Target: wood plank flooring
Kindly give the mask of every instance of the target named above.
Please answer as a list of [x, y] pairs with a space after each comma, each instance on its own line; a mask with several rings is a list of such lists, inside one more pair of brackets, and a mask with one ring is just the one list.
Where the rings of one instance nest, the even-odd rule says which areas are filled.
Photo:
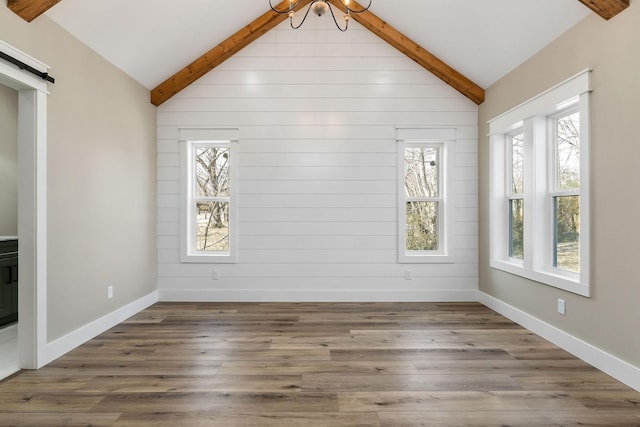
[[0, 426], [190, 426], [328, 426], [640, 426], [640, 394], [478, 303], [158, 303], [38, 371], [26, 371], [0, 383]]

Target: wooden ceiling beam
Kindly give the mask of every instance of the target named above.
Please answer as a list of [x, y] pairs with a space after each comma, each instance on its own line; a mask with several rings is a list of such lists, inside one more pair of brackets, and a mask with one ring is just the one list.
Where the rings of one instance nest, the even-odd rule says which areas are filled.
[[[288, 18], [287, 14], [278, 14], [272, 11], [268, 11], [187, 66], [166, 80], [151, 91], [151, 103], [158, 106], [225, 61], [252, 42]], [[477, 104], [481, 104], [484, 100], [484, 90], [473, 82], [373, 14], [369, 11], [357, 14], [352, 14], [352, 18], [423, 67], [438, 77]], [[283, 0], [276, 9], [287, 9], [290, 0]], [[337, 7], [343, 8], [339, 0], [329, 0]], [[311, 0], [303, 0], [300, 4], [300, 8], [304, 7], [309, 4]], [[352, 5], [354, 9], [363, 7], [352, 0]]]
[[612, 18], [624, 10], [629, 6], [629, 0], [578, 0], [583, 4], [599, 15], [606, 20], [608, 20]]
[[[364, 27], [377, 35], [386, 42], [397, 49], [405, 55], [436, 76], [478, 105], [484, 102], [484, 90], [472, 81], [454, 69], [388, 24], [369, 11], [359, 13], [352, 13], [352, 18]], [[354, 10], [363, 9], [361, 5], [352, 0], [351, 5]], [[328, 0], [337, 7], [342, 8], [343, 6], [340, 0]]]
[[7, 7], [27, 22], [30, 22], [45, 12], [56, 4], [62, 0], [7, 0]]
[[[288, 18], [288, 14], [279, 14], [269, 10], [181, 70], [166, 80], [151, 91], [151, 104], [158, 106], [225, 61], [267, 32], [275, 27]], [[284, 0], [275, 8], [279, 10], [287, 9], [289, 5], [289, 0]], [[308, 5], [311, 0], [301, 0], [299, 8]]]

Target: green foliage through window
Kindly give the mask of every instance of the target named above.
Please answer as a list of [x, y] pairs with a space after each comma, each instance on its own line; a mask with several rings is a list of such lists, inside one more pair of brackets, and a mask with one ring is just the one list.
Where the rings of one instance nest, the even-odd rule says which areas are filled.
[[553, 266], [560, 269], [578, 273], [580, 269], [580, 199], [579, 195], [580, 185], [580, 112], [572, 112], [558, 117], [555, 121], [555, 151], [556, 163], [555, 184], [557, 193], [554, 197], [554, 227]]
[[580, 251], [579, 242], [580, 218], [579, 211], [579, 196], [555, 197], [555, 222], [554, 267], [560, 268], [566, 270], [576, 272], [580, 272], [579, 255]]
[[438, 202], [406, 202], [406, 249], [414, 251], [433, 251], [438, 249]]
[[509, 236], [509, 256], [513, 258], [522, 259], [524, 258], [524, 201], [521, 199], [513, 199], [509, 201], [509, 217], [510, 221]]

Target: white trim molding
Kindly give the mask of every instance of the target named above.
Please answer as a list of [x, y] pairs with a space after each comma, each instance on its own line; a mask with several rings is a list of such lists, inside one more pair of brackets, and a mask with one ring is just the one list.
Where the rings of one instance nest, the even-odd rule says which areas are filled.
[[209, 290], [195, 289], [173, 290], [166, 289], [158, 291], [159, 301], [164, 302], [280, 302], [284, 301], [291, 302], [386, 302], [390, 301], [399, 302], [477, 302], [476, 290], [425, 290], [421, 291], [405, 290], [373, 291], [366, 290], [360, 291], [316, 291], [283, 289], [265, 290], [243, 289], [223, 289]]
[[[590, 297], [590, 233], [589, 176], [590, 70], [585, 70], [550, 89], [489, 121], [490, 136], [490, 267], [497, 269], [586, 297]], [[556, 143], [552, 131], [555, 119], [569, 113], [579, 113], [579, 174], [580, 180], [577, 188], [558, 193], [554, 171]], [[555, 254], [555, 199], [560, 195], [579, 196], [579, 271], [570, 271], [556, 265]], [[524, 248], [522, 259], [513, 258], [509, 248], [511, 237], [511, 220], [508, 213], [511, 199], [510, 178], [512, 163], [510, 142], [515, 131], [523, 134], [523, 190], [520, 196], [524, 204], [524, 215], [522, 240]]]
[[543, 114], [547, 115], [552, 114], [559, 109], [563, 109], [563, 103], [581, 94], [586, 93], [591, 91], [590, 78], [591, 69], [586, 69], [573, 76], [501, 114], [488, 121], [490, 128], [489, 134], [506, 133], [514, 129], [514, 124], [518, 123], [525, 118]]
[[16, 48], [1, 40], [0, 41], [0, 51], [30, 66], [43, 73], [47, 73], [51, 68], [46, 64]]
[[[47, 101], [47, 82], [4, 61], [0, 61], [0, 84], [15, 89], [18, 93], [18, 215], [20, 219], [18, 227], [19, 247], [19, 272], [20, 282], [18, 299], [20, 318], [18, 329], [19, 364], [21, 368], [31, 369], [42, 367], [45, 363], [46, 340], [47, 334]], [[1, 41], [0, 49], [37, 68], [48, 69], [46, 65]]]
[[[179, 128], [181, 148], [180, 177], [181, 182], [180, 231], [180, 262], [185, 263], [237, 263], [237, 181], [237, 159], [238, 129], [218, 128]], [[229, 175], [229, 194], [225, 197], [205, 199], [209, 201], [222, 201], [229, 205], [228, 234], [229, 251], [197, 251], [195, 241], [196, 234], [195, 215], [195, 150], [199, 147], [216, 147], [228, 150], [229, 161], [228, 165]]]
[[640, 368], [633, 365], [592, 345], [574, 336], [519, 309], [478, 290], [477, 301], [497, 312], [572, 354], [580, 359], [640, 392]]
[[[398, 263], [402, 264], [421, 263], [455, 263], [454, 229], [456, 198], [454, 188], [455, 166], [455, 140], [456, 128], [397, 128], [397, 176], [398, 188], [397, 192], [398, 200], [397, 206], [398, 226]], [[439, 166], [437, 196], [424, 198], [416, 197], [408, 197], [405, 190], [405, 176], [406, 148], [426, 148], [437, 149]], [[413, 201], [436, 201], [438, 205], [438, 223], [437, 230], [438, 250], [408, 250], [406, 238], [407, 217], [406, 212], [406, 203]]]
[[54, 360], [81, 345], [143, 310], [147, 308], [158, 301], [158, 295], [156, 290], [149, 294], [138, 299], [110, 313], [47, 344], [46, 353], [46, 360], [45, 364]]

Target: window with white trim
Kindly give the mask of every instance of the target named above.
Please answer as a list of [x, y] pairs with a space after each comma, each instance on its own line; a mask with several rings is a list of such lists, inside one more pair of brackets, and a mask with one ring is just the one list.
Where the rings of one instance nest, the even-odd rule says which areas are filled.
[[498, 269], [585, 296], [589, 296], [589, 182], [588, 178], [589, 114], [589, 72], [585, 71], [494, 119], [489, 122], [491, 139], [491, 181], [490, 222], [491, 266]]
[[399, 243], [399, 263], [419, 263], [450, 262], [451, 246], [448, 230], [450, 219], [449, 201], [447, 188], [449, 167], [450, 149], [447, 145], [453, 142], [433, 141], [399, 141], [398, 152], [399, 187], [398, 191]]
[[511, 134], [507, 138], [510, 172], [508, 182], [508, 187], [506, 191], [509, 205], [509, 243], [508, 254], [509, 258], [520, 260], [524, 258], [524, 183], [524, 155], [523, 134], [521, 129], [516, 132]]
[[580, 178], [580, 150], [581, 146], [580, 133], [580, 112], [576, 109], [571, 109], [551, 118], [552, 138], [552, 157], [553, 161], [551, 179], [549, 184], [553, 210], [553, 259], [552, 266], [558, 269], [576, 273], [580, 273], [580, 195], [581, 191]]
[[209, 262], [232, 263], [236, 261], [236, 251], [235, 178], [233, 140], [186, 140], [183, 152], [183, 169], [182, 248], [182, 262]]

